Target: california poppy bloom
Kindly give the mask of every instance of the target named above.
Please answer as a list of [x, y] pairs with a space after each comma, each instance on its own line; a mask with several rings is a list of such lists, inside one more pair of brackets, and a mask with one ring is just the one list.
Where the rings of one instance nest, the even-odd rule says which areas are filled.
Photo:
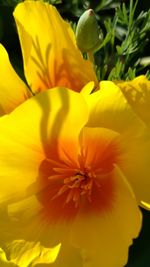
[[[149, 130], [144, 120], [130, 103], [130, 98], [125, 94], [123, 85], [120, 81], [117, 86], [113, 82], [105, 81], [100, 82], [100, 90], [91, 94], [97, 82], [91, 64], [83, 59], [75, 44], [74, 36], [68, 25], [60, 17], [55, 8], [40, 1], [26, 1], [18, 5], [14, 13], [18, 26], [22, 46], [25, 72], [28, 84], [34, 93], [41, 92], [33, 97], [20, 93], [26, 97], [18, 102], [8, 111], [14, 110], [9, 115], [3, 116], [0, 120], [0, 175], [1, 179], [0, 196], [0, 245], [2, 249], [0, 253], [0, 262], [2, 266], [22, 266], [83, 267], [95, 267], [99, 266], [116, 267], [121, 267], [126, 264], [128, 256], [128, 249], [133, 239], [137, 237], [141, 228], [142, 220], [139, 205], [148, 207], [150, 200], [149, 188], [150, 160], [149, 154], [150, 146]], [[15, 73], [12, 85], [15, 91], [15, 83], [18, 79]], [[8, 59], [2, 47], [2, 54], [8, 65]], [[79, 65], [77, 54], [83, 65], [79, 69]], [[42, 31], [45, 25], [46, 30], [44, 39]], [[42, 69], [45, 63], [51, 68]], [[24, 84], [19, 80], [19, 89]], [[58, 43], [58, 32], [62, 43]], [[12, 68], [9, 76], [11, 82]], [[57, 35], [53, 32], [56, 26]], [[7, 79], [6, 86], [1, 88], [7, 89]]]
[[[24, 72], [28, 86], [20, 79], [11, 66], [7, 53], [4, 47], [0, 44], [0, 85], [1, 89], [0, 94], [0, 116], [11, 111], [16, 107], [34, 94], [57, 86], [63, 86], [79, 92], [86, 83], [93, 80], [98, 86], [96, 75], [92, 63], [88, 60], [83, 59], [82, 55], [77, 46], [74, 33], [69, 23], [65, 22], [54, 7], [41, 1], [25, 1], [25, 2], [17, 6], [14, 12], [14, 16], [19, 36], [23, 58]], [[6, 73], [9, 78], [6, 80]]]
[[[88, 84], [80, 94], [65, 88], [58, 87], [41, 93], [22, 104], [9, 115], [1, 117], [0, 131], [1, 150], [0, 154], [1, 192], [1, 201], [3, 209], [1, 213], [1, 234], [2, 246], [9, 255], [12, 261], [23, 266], [22, 261], [26, 265], [28, 247], [21, 252], [21, 240], [30, 241], [34, 248], [35, 242], [40, 241], [43, 247], [55, 247], [55, 254], [59, 244], [59, 252], [53, 266], [95, 266], [107, 264], [107, 266], [122, 266], [127, 262], [128, 248], [132, 243], [132, 239], [138, 235], [141, 225], [141, 215], [137, 204], [149, 203], [148, 185], [149, 181], [149, 147], [150, 143], [145, 125], [136, 115], [127, 102], [119, 88], [111, 82], [101, 82], [101, 90], [89, 95], [93, 87], [93, 83]], [[26, 254], [20, 264], [20, 257], [15, 254]], [[18, 240], [15, 245], [17, 248], [15, 253], [13, 248], [14, 240]], [[141, 160], [141, 153], [145, 156]], [[109, 250], [109, 257], [106, 256]]]

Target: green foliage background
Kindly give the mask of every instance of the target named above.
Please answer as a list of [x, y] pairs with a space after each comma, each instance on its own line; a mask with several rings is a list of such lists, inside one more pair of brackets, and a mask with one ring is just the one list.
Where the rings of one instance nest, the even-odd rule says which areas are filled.
[[[83, 0], [47, 0], [47, 2], [56, 5], [63, 18], [70, 21], [74, 29], [81, 14], [88, 8], [93, 8], [96, 14], [99, 25], [103, 32], [104, 38], [99, 51], [95, 55], [96, 68], [99, 79], [131, 79], [138, 75], [143, 74], [150, 78], [150, 0], [139, 0], [138, 2], [133, 0], [118, 1], [112, 0], [93, 0], [89, 1]], [[14, 67], [19, 74], [23, 79], [23, 72], [21, 52], [18, 38], [12, 14], [14, 8], [17, 3], [21, 2], [21, 0], [0, 0], [0, 42], [4, 45], [8, 52], [12, 63]], [[139, 237], [130, 248], [128, 265], [127, 263], [126, 267], [150, 267], [150, 212], [142, 210], [143, 216], [143, 227]]]

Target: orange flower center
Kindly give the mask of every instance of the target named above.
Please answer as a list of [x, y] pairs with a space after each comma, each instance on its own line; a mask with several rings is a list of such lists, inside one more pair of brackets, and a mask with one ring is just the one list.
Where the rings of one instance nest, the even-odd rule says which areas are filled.
[[72, 220], [80, 213], [84, 214], [105, 212], [113, 207], [114, 199], [116, 195], [116, 187], [114, 173], [114, 166], [119, 164], [121, 153], [118, 136], [113, 131], [104, 129], [92, 128], [85, 128], [79, 137], [79, 141], [64, 139], [58, 142], [50, 144], [47, 148], [47, 157], [41, 164], [39, 172], [40, 174], [38, 183], [39, 189], [38, 198], [42, 204], [45, 213], [46, 220], [52, 221], [63, 220]]
[[45, 211], [46, 219], [49, 219], [51, 221], [56, 221], [61, 219], [66, 220], [72, 220], [76, 216], [78, 212], [86, 213], [93, 212], [101, 212], [111, 208], [115, 192], [114, 178], [113, 175], [114, 164], [117, 163], [118, 157], [114, 144], [107, 148], [103, 155], [100, 151], [100, 156], [97, 162], [94, 162], [95, 156], [92, 163], [88, 164], [86, 156], [81, 153], [78, 157], [78, 162], [75, 163], [70, 157], [68, 159], [60, 160], [58, 157], [58, 160], [53, 160], [49, 158], [44, 161], [41, 167], [41, 172], [45, 175], [40, 179], [43, 185], [38, 197], [42, 203]]

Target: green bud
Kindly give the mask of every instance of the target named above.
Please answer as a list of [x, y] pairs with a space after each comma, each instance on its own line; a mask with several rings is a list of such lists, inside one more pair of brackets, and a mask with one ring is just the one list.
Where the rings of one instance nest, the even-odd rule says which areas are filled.
[[94, 11], [91, 9], [89, 9], [82, 14], [78, 22], [76, 30], [76, 40], [78, 48], [83, 52], [93, 52], [97, 50], [97, 49], [100, 45], [102, 41], [102, 34], [99, 29], [96, 17]]

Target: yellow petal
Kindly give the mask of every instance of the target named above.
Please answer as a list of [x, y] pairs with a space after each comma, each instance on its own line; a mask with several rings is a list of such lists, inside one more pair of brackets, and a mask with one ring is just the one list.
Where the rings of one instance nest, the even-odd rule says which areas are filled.
[[12, 262], [7, 260], [6, 255], [3, 249], [0, 248], [0, 266], [3, 267], [19, 267], [17, 265]]
[[61, 245], [58, 245], [53, 248], [46, 248], [40, 245], [40, 243], [31, 242], [27, 242], [24, 240], [14, 240], [13, 242], [7, 243], [5, 249], [7, 252], [9, 256], [10, 261], [17, 265], [19, 267], [28, 267], [32, 265], [33, 267], [38, 265], [39, 266], [47, 264], [52, 264], [56, 259], [59, 252], [60, 246]]
[[42, 267], [46, 266], [57, 267], [82, 267], [82, 259], [78, 249], [75, 248], [68, 245], [58, 245], [53, 248], [46, 248], [41, 246], [39, 242], [38, 243], [30, 242], [26, 242], [23, 240], [16, 240], [12, 242], [7, 244], [6, 249], [5, 249], [9, 255], [9, 257], [12, 263], [10, 265], [6, 265], [6, 267], [16, 267], [15, 263], [16, 263], [18, 267], [30, 267], [31, 265], [37, 267], [35, 266]]
[[62, 244], [61, 247], [60, 252], [55, 262], [55, 263], [52, 264], [51, 267], [83, 267], [82, 260], [79, 249], [77, 248], [75, 248], [70, 245], [66, 244]]
[[130, 134], [123, 137], [122, 142], [123, 140], [123, 146], [124, 154], [123, 154], [121, 167], [125, 175], [130, 183], [132, 187], [138, 202], [142, 206], [143, 206], [147, 209], [149, 209], [150, 201], [150, 194], [149, 190], [150, 186], [150, 178], [149, 180], [150, 174], [150, 135], [149, 130], [145, 129], [145, 131], [143, 128], [143, 131], [138, 130], [136, 134], [134, 134], [134, 139]]
[[16, 21], [23, 54], [24, 66], [25, 74], [29, 85], [32, 89], [35, 92], [58, 86], [64, 86], [72, 89], [79, 92], [85, 84], [90, 81], [97, 81], [95, 73], [92, 65], [88, 60], [84, 60], [76, 45], [75, 37], [70, 25], [63, 20], [55, 8], [47, 3], [40, 1], [26, 1], [18, 5], [14, 12], [14, 16]]
[[[116, 86], [113, 82], [107, 81], [103, 81], [101, 82], [100, 83], [100, 90], [99, 90], [94, 93], [90, 94], [90, 88], [92, 88], [92, 85], [88, 84], [86, 88], [82, 91], [82, 93], [85, 98], [88, 105], [89, 111], [89, 119], [87, 125], [87, 126], [92, 127], [103, 127], [108, 128], [121, 133], [125, 132], [132, 129], [138, 130], [136, 129], [143, 126], [143, 125], [142, 121], [138, 118], [128, 103], [126, 99], [122, 93], [119, 87]], [[89, 94], [88, 91], [88, 86], [89, 88]]]
[[109, 173], [110, 169], [111, 168], [112, 168], [114, 163], [117, 162], [119, 154], [119, 134], [109, 129], [107, 129], [98, 127], [91, 128], [93, 127], [84, 127], [81, 132], [80, 136], [81, 148], [86, 158], [84, 162], [85, 166], [91, 166], [93, 171], [94, 170], [102, 168], [101, 169], [106, 172], [104, 173]]
[[[16, 109], [9, 115], [5, 117], [2, 117], [0, 127], [0, 141], [1, 145], [0, 156], [0, 175], [1, 179], [0, 196], [0, 202], [9, 199], [15, 199], [19, 197], [24, 197], [27, 193], [28, 187], [36, 182], [38, 188], [39, 187], [37, 179], [40, 174], [40, 168], [42, 161], [48, 157], [54, 159], [56, 154], [65, 153], [62, 147], [67, 143], [75, 144], [72, 153], [76, 153], [77, 146], [74, 140], [78, 139], [79, 132], [87, 120], [87, 109], [86, 104], [82, 95], [74, 92], [65, 88], [56, 88], [42, 93], [37, 96], [30, 99]], [[64, 138], [66, 140], [65, 144], [63, 142]], [[33, 190], [37, 192], [37, 188]]]
[[[146, 127], [145, 122], [139, 114], [137, 114], [135, 108], [133, 111], [132, 107], [121, 91], [119, 87], [112, 82], [102, 81], [104, 82], [100, 82], [100, 90], [94, 93], [90, 94], [92, 89], [92, 84], [88, 84], [82, 91], [82, 93], [86, 100], [89, 108], [90, 113], [89, 120], [87, 124], [88, 126], [97, 127], [105, 127], [119, 132], [123, 135], [121, 138], [123, 142], [123, 149], [125, 153], [122, 159], [122, 163], [120, 166], [131, 184], [139, 204], [147, 208], [149, 207], [150, 199], [149, 189], [150, 187], [150, 182], [149, 178], [150, 172], [149, 165], [150, 167], [150, 159], [149, 155], [150, 147], [150, 139], [148, 131], [145, 127]], [[140, 204], [146, 202], [146, 205]], [[147, 109], [147, 115], [148, 113], [148, 107]], [[136, 79], [139, 80], [140, 78]]]
[[141, 201], [141, 206], [145, 208], [146, 209], [150, 210], [150, 204], [147, 203], [143, 201]]
[[[82, 267], [82, 261], [81, 256], [78, 249], [70, 246], [68, 242], [69, 225], [65, 224], [61, 221], [57, 224], [50, 224], [46, 220], [41, 220], [40, 213], [35, 214], [36, 203], [36, 199], [34, 197], [16, 203], [8, 205], [9, 213], [9, 218], [5, 215], [0, 214], [1, 218], [0, 225], [0, 235], [1, 237], [0, 242], [12, 263], [13, 262], [16, 263], [18, 267], [28, 267], [32, 263], [34, 267], [37, 264], [42, 267], [49, 264], [53, 267]], [[2, 221], [5, 223], [2, 226]], [[21, 239], [25, 237], [25, 240]], [[62, 242], [60, 247], [60, 241]]]
[[[17, 239], [24, 239], [33, 241], [40, 240], [44, 245], [53, 243], [53, 233], [54, 231], [56, 246], [60, 241], [62, 235], [66, 234], [63, 224], [58, 226], [53, 225], [53, 227], [49, 226], [49, 218], [45, 217], [43, 204], [39, 198], [39, 195], [47, 185], [44, 179], [41, 167], [44, 160], [48, 158], [55, 159], [55, 156], [60, 154], [60, 156], [64, 153], [65, 158], [65, 147], [63, 147], [63, 140], [74, 143], [76, 145], [79, 133], [81, 129], [87, 120], [87, 106], [81, 94], [72, 91], [65, 88], [55, 88], [41, 93], [25, 102], [17, 108], [9, 115], [1, 117], [0, 130], [1, 133], [0, 138], [1, 147], [0, 154], [0, 176], [1, 180], [0, 195], [0, 202], [4, 207], [4, 211], [0, 209], [0, 235], [2, 241]], [[51, 171], [51, 165], [47, 170], [43, 170], [46, 172]], [[76, 151], [76, 147], [72, 148]], [[53, 230], [56, 226], [57, 230]]]
[[[24, 240], [32, 245], [33, 243], [35, 246], [38, 241], [39, 245], [52, 249], [68, 238], [69, 229], [69, 225], [63, 222], [59, 222], [54, 224], [48, 221], [44, 216], [44, 211], [43, 213], [44, 208], [38, 200], [36, 196], [32, 196], [27, 198], [8, 205], [4, 207], [0, 207], [0, 235], [1, 237], [0, 242], [0, 246], [3, 247], [8, 254], [12, 253], [12, 258], [15, 250], [13, 254], [13, 246], [14, 248], [13, 242], [19, 240]], [[21, 252], [21, 247], [18, 243], [18, 255], [20, 250], [20, 254], [23, 254], [22, 257], [26, 257], [25, 250]], [[45, 250], [46, 253], [45, 256], [47, 255], [47, 251]], [[21, 255], [17, 260], [21, 258]], [[53, 251], [51, 249], [50, 253]]]
[[15, 72], [10, 63], [8, 55], [4, 47], [0, 44], [0, 115], [2, 115], [6, 113], [8, 113], [14, 109], [27, 99], [31, 95], [28, 88]]
[[82, 87], [81, 94], [83, 94], [84, 98], [85, 97], [92, 93], [96, 88], [95, 87], [95, 83], [91, 81], [92, 82], [87, 83], [83, 88]]
[[114, 198], [112, 200], [112, 207], [108, 210], [104, 211], [100, 213], [85, 215], [81, 212], [76, 219], [73, 226], [72, 231], [72, 241], [73, 245], [80, 248], [84, 263], [83, 266], [86, 267], [104, 266], [111, 267], [121, 267], [125, 265], [127, 261], [128, 257], [128, 248], [132, 243], [132, 239], [136, 237], [139, 233], [141, 226], [141, 215], [139, 210], [135, 199], [133, 193], [117, 166], [114, 172], [113, 179], [115, 186]]
[[136, 78], [131, 81], [121, 82], [116, 82], [117, 84], [120, 88], [127, 100], [134, 110], [143, 121], [149, 126], [150, 126], [150, 83], [144, 75], [142, 75]]

